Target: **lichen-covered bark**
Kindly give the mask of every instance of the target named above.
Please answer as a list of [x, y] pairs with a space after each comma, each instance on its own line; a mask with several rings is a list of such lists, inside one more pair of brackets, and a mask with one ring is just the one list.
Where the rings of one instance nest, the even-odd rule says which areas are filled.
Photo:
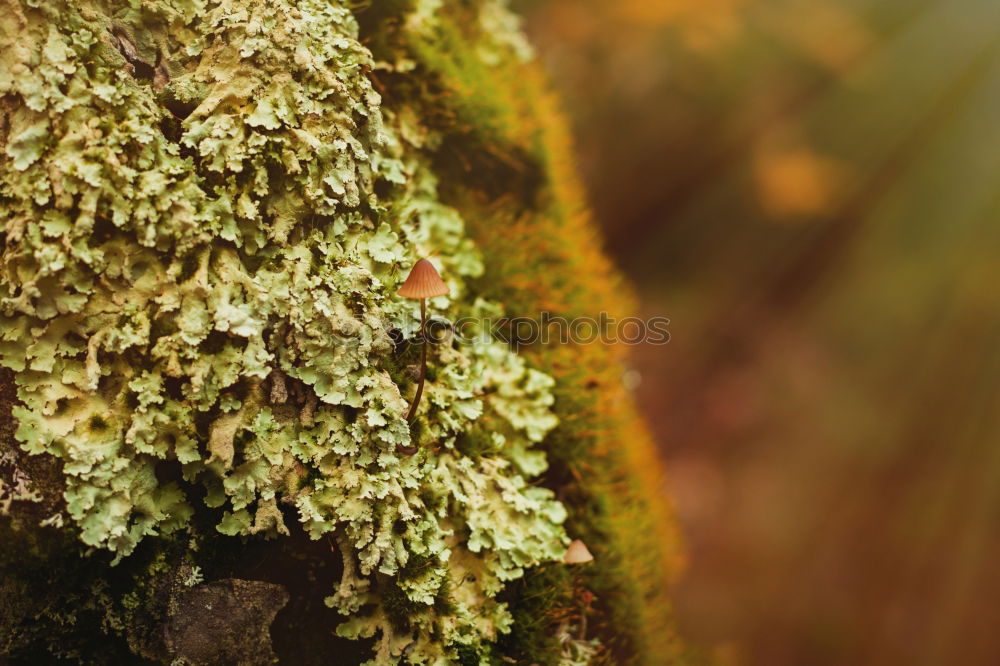
[[[452, 293], [429, 301], [430, 311], [445, 316], [500, 316], [551, 305], [568, 314], [599, 292], [578, 281], [576, 299], [533, 299], [531, 285], [580, 265], [614, 280], [577, 215], [571, 173], [559, 171], [547, 98], [513, 17], [499, 0], [446, 4], [430, 0], [354, 3], [317, 0], [75, 3], [4, 0], [0, 9], [0, 210], [3, 216], [0, 294], [0, 362], [5, 368], [7, 422], [17, 427], [0, 441], [0, 530], [30, 546], [0, 555], [6, 582], [0, 593], [0, 654], [27, 661], [42, 655], [85, 663], [122, 663], [120, 654], [165, 663], [232, 663], [233, 647], [211, 639], [229, 627], [257, 657], [269, 655], [265, 629], [275, 611], [274, 652], [288, 663], [501, 663], [504, 658], [549, 663], [654, 659], [648, 640], [668, 611], [661, 598], [641, 594], [626, 547], [662, 563], [655, 535], [631, 544], [599, 504], [650, 516], [649, 489], [602, 488], [616, 476], [637, 473], [609, 442], [626, 436], [627, 416], [589, 424], [575, 391], [593, 389], [616, 404], [624, 399], [611, 385], [578, 387], [543, 349], [522, 356], [485, 334], [467, 344], [435, 345], [424, 401], [414, 425], [403, 418], [415, 387], [417, 304], [393, 296], [415, 258], [433, 255]], [[252, 590], [254, 579], [282, 585], [274, 599], [211, 622], [192, 622], [183, 605], [227, 589]], [[599, 556], [590, 579], [558, 563], [565, 549], [567, 510], [554, 491], [577, 503], [570, 530], [587, 536]], [[558, 252], [511, 256], [500, 225], [527, 236], [551, 234], [570, 243]], [[614, 383], [620, 354], [589, 352], [581, 368]], [[31, 599], [43, 566], [52, 600]], [[570, 462], [595, 455], [593, 475]], [[247, 595], [232, 592], [218, 603], [237, 607]], [[642, 432], [625, 449], [647, 451]], [[591, 428], [610, 428], [610, 440], [586, 433]]]

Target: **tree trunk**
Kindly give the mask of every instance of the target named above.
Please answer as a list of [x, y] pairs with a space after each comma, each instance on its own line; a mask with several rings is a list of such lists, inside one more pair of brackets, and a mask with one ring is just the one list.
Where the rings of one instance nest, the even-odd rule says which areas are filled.
[[[628, 314], [631, 299], [598, 248], [576, 186], [563, 125], [513, 16], [502, 1], [267, 2], [3, 2], [0, 11], [0, 208], [3, 218], [0, 294], [0, 510], [0, 654], [12, 663], [315, 664], [344, 663], [683, 663], [685, 650], [673, 635], [664, 586], [679, 559], [653, 450], [620, 382], [624, 351], [617, 345], [510, 344], [490, 335], [490, 322], [508, 316]], [[412, 425], [404, 418], [416, 385], [418, 303], [394, 296], [411, 264], [431, 255], [452, 291], [427, 303], [432, 316], [467, 321], [429, 351], [426, 393]], [[571, 537], [585, 540], [596, 561], [574, 567], [560, 562]]]

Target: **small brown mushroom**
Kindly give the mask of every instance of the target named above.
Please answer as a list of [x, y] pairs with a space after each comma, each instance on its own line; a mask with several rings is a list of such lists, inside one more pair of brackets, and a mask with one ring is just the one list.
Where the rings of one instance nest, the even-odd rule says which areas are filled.
[[442, 279], [433, 264], [427, 259], [420, 259], [413, 267], [404, 283], [397, 292], [399, 296], [412, 299], [424, 299], [448, 294], [450, 290], [446, 283]]
[[569, 546], [563, 560], [567, 564], [579, 564], [593, 561], [593, 556], [583, 541], [576, 539]]
[[[404, 283], [397, 292], [398, 295], [407, 298], [420, 300], [421, 316], [421, 322], [420, 327], [422, 348], [420, 373], [416, 392], [406, 417], [407, 422], [413, 422], [422, 394], [426, 373], [427, 343], [424, 337], [426, 322], [426, 299], [449, 294], [448, 285], [443, 281], [433, 264], [428, 259], [420, 259], [413, 267]], [[401, 448], [398, 450], [411, 455], [416, 452], [416, 447]]]

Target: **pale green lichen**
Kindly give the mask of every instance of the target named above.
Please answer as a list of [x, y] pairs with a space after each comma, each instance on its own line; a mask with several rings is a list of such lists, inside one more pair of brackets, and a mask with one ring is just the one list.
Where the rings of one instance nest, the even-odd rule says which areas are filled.
[[[500, 311], [471, 293], [465, 282], [483, 271], [477, 250], [464, 234], [461, 216], [438, 200], [436, 178], [421, 147], [437, 140], [408, 110], [384, 107], [370, 75], [374, 64], [347, 4], [320, 0], [249, 2], [13, 3], [4, 4], [0, 85], [7, 121], [0, 131], [5, 156], [0, 163], [0, 204], [4, 220], [0, 290], [0, 363], [16, 371], [18, 439], [26, 452], [57, 457], [64, 464], [66, 508], [84, 543], [126, 556], [146, 537], [181, 531], [198, 510], [222, 509], [218, 531], [226, 535], [288, 535], [292, 515], [313, 538], [334, 534], [345, 562], [344, 580], [328, 601], [350, 618], [336, 630], [345, 637], [377, 637], [375, 662], [444, 663], [462, 649], [478, 649], [509, 629], [511, 617], [495, 596], [527, 567], [562, 556], [564, 510], [550, 491], [527, 482], [545, 469], [544, 454], [533, 448], [553, 426], [551, 381], [487, 335], [466, 346], [438, 345], [415, 440], [404, 417], [414, 381], [389, 332], [415, 333], [417, 304], [392, 295], [416, 257], [434, 254], [453, 294], [430, 301], [431, 311], [453, 316]], [[488, 431], [489, 451], [471, 458], [458, 451], [457, 440], [475, 428]], [[516, 57], [527, 47], [515, 36], [486, 46], [484, 64], [505, 49]], [[506, 27], [511, 19], [501, 3], [486, 3], [482, 21]], [[430, 5], [413, 9], [411, 21], [434, 22]], [[178, 467], [180, 480], [161, 482], [158, 470]], [[396, 452], [413, 442], [421, 448], [413, 458]]]

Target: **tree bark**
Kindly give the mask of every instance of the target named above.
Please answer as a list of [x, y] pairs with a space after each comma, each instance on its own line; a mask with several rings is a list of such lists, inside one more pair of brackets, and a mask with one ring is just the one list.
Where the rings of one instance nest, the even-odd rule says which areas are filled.
[[[0, 260], [0, 532], [0, 654], [13, 663], [418, 663], [684, 663], [685, 646], [660, 637], [673, 629], [664, 583], [677, 568], [676, 536], [658, 494], [662, 483], [652, 446], [619, 380], [624, 353], [617, 345], [535, 346], [519, 350], [485, 336], [467, 344], [435, 345], [421, 416], [408, 425], [405, 411], [414, 390], [414, 304], [392, 296], [416, 257], [437, 256], [453, 295], [427, 303], [438, 316], [483, 320], [510, 315], [628, 313], [629, 292], [601, 254], [575, 182], [565, 129], [514, 17], [503, 2], [247, 2], [40, 3], [4, 0], [0, 13], [0, 209], [4, 219]], [[585, 539], [596, 561], [576, 569], [560, 562], [570, 537]], [[419, 445], [414, 457], [394, 452]]]

